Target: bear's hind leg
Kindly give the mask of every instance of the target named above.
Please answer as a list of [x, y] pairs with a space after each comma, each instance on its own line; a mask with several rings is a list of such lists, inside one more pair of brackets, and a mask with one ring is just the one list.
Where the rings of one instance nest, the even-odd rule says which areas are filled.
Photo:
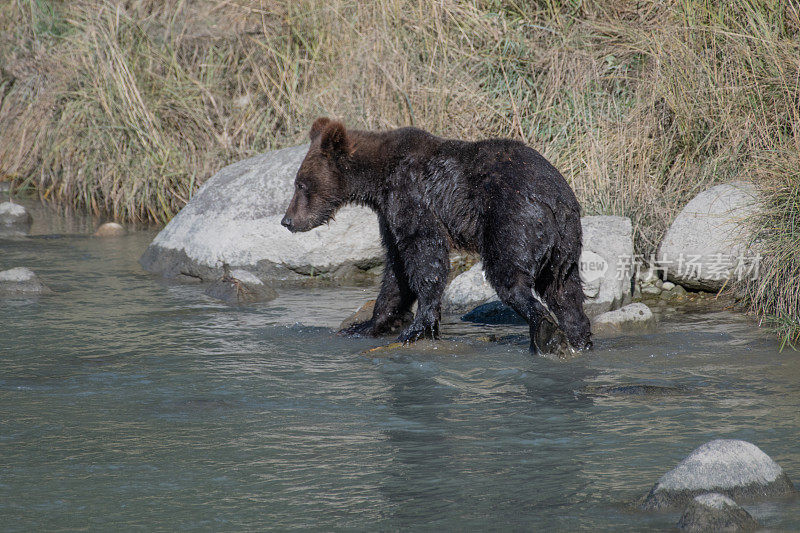
[[546, 303], [535, 290], [532, 276], [523, 272], [487, 264], [486, 269], [487, 277], [501, 300], [512, 308], [528, 322], [530, 334], [530, 351], [535, 354], [546, 354], [567, 350], [566, 341], [559, 327], [558, 320]]

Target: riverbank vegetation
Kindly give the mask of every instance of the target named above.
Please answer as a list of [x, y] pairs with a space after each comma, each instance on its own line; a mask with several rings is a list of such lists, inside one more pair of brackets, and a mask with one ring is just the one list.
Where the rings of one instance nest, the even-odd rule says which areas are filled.
[[0, 55], [0, 178], [37, 192], [42, 198], [124, 220], [167, 222], [209, 176], [226, 164], [266, 150], [304, 142], [308, 126], [319, 114], [339, 117], [355, 128], [388, 128], [412, 124], [442, 135], [471, 139], [495, 136], [519, 138], [544, 153], [570, 180], [587, 214], [619, 214], [633, 219], [637, 252], [647, 256], [654, 251], [669, 222], [690, 198], [714, 183], [737, 179], [753, 180], [763, 192], [766, 209], [753, 226], [765, 250], [762, 281], [742, 288], [755, 312], [779, 327], [784, 340], [794, 342], [800, 334], [800, 227], [800, 2], [771, 0], [593, 0], [475, 0], [471, 1], [243, 0], [125, 0], [86, 1], [6, 0], [0, 3]]

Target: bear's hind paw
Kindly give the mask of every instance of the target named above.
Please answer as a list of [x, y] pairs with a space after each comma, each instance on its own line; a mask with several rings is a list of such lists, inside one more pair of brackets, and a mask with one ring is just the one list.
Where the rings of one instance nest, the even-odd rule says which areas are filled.
[[413, 323], [401, 333], [398, 338], [398, 342], [405, 344], [409, 344], [417, 341], [423, 338], [435, 339], [439, 339], [438, 328], [438, 323], [431, 326], [415, 326]]

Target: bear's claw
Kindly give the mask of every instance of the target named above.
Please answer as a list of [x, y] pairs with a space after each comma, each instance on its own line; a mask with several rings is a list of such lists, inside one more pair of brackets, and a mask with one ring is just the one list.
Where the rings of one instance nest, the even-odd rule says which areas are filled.
[[360, 337], [372, 337], [376, 336], [374, 329], [374, 323], [371, 319], [366, 321], [354, 324], [337, 332], [337, 336]]

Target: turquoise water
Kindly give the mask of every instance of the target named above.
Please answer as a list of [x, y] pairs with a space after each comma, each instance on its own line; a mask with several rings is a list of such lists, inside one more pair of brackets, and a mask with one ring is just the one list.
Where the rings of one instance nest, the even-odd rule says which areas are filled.
[[[658, 478], [692, 450], [712, 438], [742, 438], [755, 443], [778, 462], [795, 482], [800, 478], [800, 357], [790, 350], [779, 354], [777, 345], [740, 315], [721, 311], [667, 314], [653, 334], [598, 340], [595, 351], [566, 365], [529, 356], [526, 328], [466, 325], [451, 317], [443, 327], [443, 344], [361, 354], [379, 342], [336, 338], [331, 329], [376, 291], [350, 288], [281, 290], [278, 300], [248, 307], [230, 307], [203, 296], [201, 286], [172, 284], [143, 272], [136, 261], [155, 233], [147, 230], [118, 239], [88, 239], [92, 220], [51, 217], [38, 211], [36, 233], [56, 236], [0, 241], [0, 268], [32, 267], [55, 292], [39, 299], [0, 301], [0, 526], [5, 531], [85, 529], [208, 530], [319, 529], [428, 529], [669, 530], [679, 514], [637, 512], [636, 503]], [[776, 530], [800, 530], [800, 501], [794, 500], [746, 505], [762, 523]], [[681, 389], [667, 396], [605, 395], [593, 392], [595, 386], [649, 383]], [[484, 342], [479, 337], [489, 331], [501, 335], [503, 342]]]

